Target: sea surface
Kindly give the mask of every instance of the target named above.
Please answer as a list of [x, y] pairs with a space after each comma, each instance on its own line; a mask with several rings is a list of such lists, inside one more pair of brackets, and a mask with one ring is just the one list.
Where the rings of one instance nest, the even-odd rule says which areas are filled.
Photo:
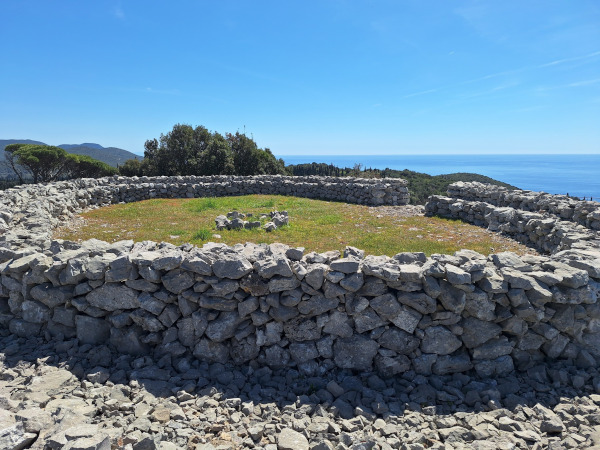
[[403, 170], [407, 169], [432, 175], [447, 174], [459, 172], [465, 172], [481, 174], [512, 185], [524, 190], [541, 191], [553, 194], [565, 194], [600, 201], [600, 154], [557, 154], [545, 155], [537, 154], [501, 155], [497, 154], [475, 155], [429, 155], [288, 155], [282, 156], [286, 164], [297, 164], [314, 162], [332, 164], [339, 167], [352, 167], [357, 164], [370, 168]]

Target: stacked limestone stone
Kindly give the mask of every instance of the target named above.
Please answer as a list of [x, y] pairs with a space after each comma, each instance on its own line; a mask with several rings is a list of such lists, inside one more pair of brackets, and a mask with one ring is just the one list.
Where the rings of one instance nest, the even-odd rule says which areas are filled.
[[[109, 188], [91, 201], [88, 180], [0, 192], [1, 243], [0, 264], [0, 448], [101, 448], [152, 449], [201, 448], [320, 449], [383, 448], [437, 449], [460, 448], [589, 448], [600, 443], [599, 395], [600, 376], [598, 372], [600, 313], [597, 303], [600, 268], [594, 233], [572, 223], [558, 223], [555, 216], [461, 199], [432, 198], [427, 210], [462, 217], [498, 230], [526, 227], [530, 235], [555, 237], [553, 256], [481, 255], [464, 249], [452, 256], [402, 252], [392, 258], [367, 256], [357, 249], [316, 254], [280, 245], [206, 245], [202, 248], [126, 241], [110, 244], [95, 240], [80, 244], [49, 240], [50, 228], [84, 207], [125, 200]], [[175, 185], [159, 195], [180, 194]], [[549, 239], [531, 239], [531, 244], [543, 246]], [[577, 232], [590, 238], [580, 242]], [[513, 366], [527, 372], [512, 373]]]
[[547, 253], [555, 253], [559, 251], [573, 248], [594, 250], [600, 248], [600, 236], [597, 231], [548, 213], [533, 212], [509, 207], [499, 207], [483, 201], [471, 201], [449, 197], [437, 196], [431, 196], [426, 206], [426, 214], [457, 218], [476, 225], [485, 227], [492, 231], [499, 231], [522, 243], [529, 245]]
[[191, 353], [198, 359], [220, 362], [253, 363], [275, 367], [293, 366], [310, 375], [334, 367], [365, 371], [375, 368], [387, 377], [413, 369], [419, 374], [464, 372], [474, 368], [481, 375], [509, 374], [515, 364], [524, 369], [545, 357], [578, 359], [592, 365], [600, 354], [597, 325], [600, 314], [597, 304], [599, 267], [579, 269], [541, 257], [500, 254], [488, 258], [466, 250], [452, 256], [438, 255], [428, 259], [421, 253], [398, 254], [393, 258], [368, 256], [363, 259], [360, 251], [350, 249], [343, 259], [337, 252], [303, 254], [301, 250], [278, 245], [260, 246], [249, 244], [232, 247], [210, 244], [201, 249], [188, 246], [176, 247], [166, 244], [121, 242], [113, 245], [92, 241], [80, 246], [55, 242], [47, 254], [35, 253], [0, 264], [2, 309], [0, 324], [18, 336], [45, 334], [79, 338], [80, 342], [94, 344], [109, 342], [122, 353], [182, 356]]
[[[167, 355], [177, 358], [192, 355], [200, 360], [295, 368], [310, 375], [336, 367], [364, 371], [375, 369], [387, 377], [413, 370], [419, 374], [448, 374], [475, 370], [479, 375], [489, 376], [509, 373], [516, 366], [522, 370], [545, 358], [568, 358], [582, 365], [595, 365], [600, 353], [600, 311], [597, 305], [600, 275], [600, 262], [591, 247], [582, 252], [574, 247], [552, 257], [499, 254], [488, 257], [466, 250], [452, 256], [405, 253], [392, 257], [363, 256], [362, 251], [349, 248], [342, 259], [338, 252], [308, 253], [277, 244], [271, 246], [206, 244], [203, 248], [125, 241], [114, 244], [93, 240], [78, 244], [47, 240], [52, 225], [92, 202], [88, 183], [99, 183], [91, 190], [113, 186], [108, 180], [82, 180], [13, 190], [3, 196], [6, 223], [13, 225], [4, 235], [4, 249], [1, 254], [0, 323], [4, 334], [78, 337], [80, 342], [94, 344], [108, 342], [122, 353]], [[531, 229], [542, 237], [547, 234], [543, 220]], [[429, 212], [435, 212], [434, 205], [455, 205], [439, 198], [428, 205]], [[497, 216], [498, 225], [511, 224], [511, 214]], [[116, 201], [124, 198], [112, 191]]]
[[508, 207], [524, 211], [539, 212], [547, 212], [564, 220], [569, 220], [594, 230], [600, 230], [600, 203], [593, 201], [582, 201], [563, 195], [552, 195], [547, 193], [523, 190], [509, 190], [503, 187], [475, 182], [457, 182], [449, 186], [448, 191], [449, 197], [471, 201], [485, 202], [495, 206]]

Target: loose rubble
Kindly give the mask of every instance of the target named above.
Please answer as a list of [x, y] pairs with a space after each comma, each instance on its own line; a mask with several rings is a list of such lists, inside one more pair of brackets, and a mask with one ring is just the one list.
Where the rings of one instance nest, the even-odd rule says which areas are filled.
[[567, 449], [600, 448], [600, 374], [597, 367], [579, 368], [566, 361], [534, 366], [527, 371], [494, 378], [481, 378], [464, 374], [423, 376], [411, 371], [386, 379], [372, 372], [355, 373], [344, 370], [332, 370], [320, 376], [304, 376], [295, 369], [272, 369], [252, 363], [241, 366], [204, 362], [188, 357], [124, 356], [104, 345], [94, 346], [72, 339], [62, 340], [8, 336], [0, 340], [0, 448], [65, 449], [242, 449], [417, 449]]
[[[289, 217], [287, 211], [272, 211], [267, 214], [260, 214], [256, 220], [252, 220], [254, 218], [252, 213], [241, 213], [237, 211], [233, 211], [223, 215], [219, 215], [215, 220], [216, 230], [232, 230], [247, 229], [262, 228], [269, 232], [276, 230], [278, 228], [289, 224]], [[243, 220], [247, 218], [248, 220]]]

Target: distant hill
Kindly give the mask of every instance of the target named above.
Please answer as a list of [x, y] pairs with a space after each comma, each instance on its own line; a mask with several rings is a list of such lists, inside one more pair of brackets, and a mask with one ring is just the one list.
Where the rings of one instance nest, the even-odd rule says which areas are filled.
[[11, 144], [20, 143], [36, 145], [48, 145], [44, 143], [43, 142], [25, 139], [19, 140], [21, 139], [10, 139], [8, 140], [0, 140], [0, 150], [1, 154], [0, 156], [0, 160], [4, 160], [4, 153], [3, 153], [6, 146]]
[[79, 145], [75, 144], [62, 144], [58, 146], [70, 153], [75, 154], [85, 155], [98, 160], [102, 161], [111, 166], [116, 167], [123, 164], [126, 160], [136, 158], [140, 159], [140, 156], [123, 149], [112, 147], [104, 147], [98, 144], [92, 143], [84, 143]]
[[57, 146], [66, 150], [77, 147], [87, 147], [97, 149], [103, 149], [104, 147], [99, 144], [93, 143], [84, 143], [80, 144], [62, 144]]
[[[59, 146], [69, 153], [76, 154], [85, 155], [103, 162], [113, 167], [123, 164], [126, 160], [134, 158], [142, 159], [140, 156], [123, 149], [111, 147], [107, 148], [95, 143], [84, 143], [82, 144], [63, 144]], [[7, 140], [0, 140], [0, 179], [13, 178], [13, 172], [2, 164], [5, 158], [4, 150], [7, 145], [17, 143], [21, 143], [39, 145], [49, 145], [43, 142], [25, 139], [9, 139]]]
[[508, 189], [518, 189], [517, 187], [483, 175], [471, 173], [456, 173], [432, 176], [427, 174], [406, 170], [401, 171], [391, 171], [385, 174], [385, 176], [402, 178], [408, 181], [408, 188], [411, 195], [411, 204], [425, 204], [429, 195], [447, 195], [447, 191], [448, 185], [458, 181], [469, 182], [475, 181], [485, 183], [506, 187]]

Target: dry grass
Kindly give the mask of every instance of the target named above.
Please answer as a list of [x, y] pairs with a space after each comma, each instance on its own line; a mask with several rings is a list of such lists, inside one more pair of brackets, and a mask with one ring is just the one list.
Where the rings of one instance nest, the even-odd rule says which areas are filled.
[[[518, 253], [531, 253], [531, 250], [511, 240], [477, 227], [459, 221], [419, 216], [403, 217], [402, 207], [393, 208], [387, 207], [378, 208], [294, 197], [253, 195], [251, 196], [187, 199], [159, 199], [127, 204], [114, 205], [82, 213], [82, 219], [55, 230], [54, 238], [73, 240], [100, 239], [111, 242], [123, 239], [165, 241], [179, 245], [188, 242], [199, 246], [208, 241], [221, 242], [231, 245], [244, 242], [267, 243], [280, 242], [295, 247], [300, 246], [312, 251], [340, 250], [349, 245], [365, 250], [369, 254], [385, 254], [390, 256], [402, 251], [422, 251], [429, 255], [433, 253], [452, 253], [463, 248], [467, 248], [486, 254], [503, 251], [514, 251]], [[214, 219], [219, 215], [233, 210], [256, 214], [287, 210], [290, 217], [290, 225], [269, 233], [261, 229], [249, 230], [226, 230], [216, 231]]]

